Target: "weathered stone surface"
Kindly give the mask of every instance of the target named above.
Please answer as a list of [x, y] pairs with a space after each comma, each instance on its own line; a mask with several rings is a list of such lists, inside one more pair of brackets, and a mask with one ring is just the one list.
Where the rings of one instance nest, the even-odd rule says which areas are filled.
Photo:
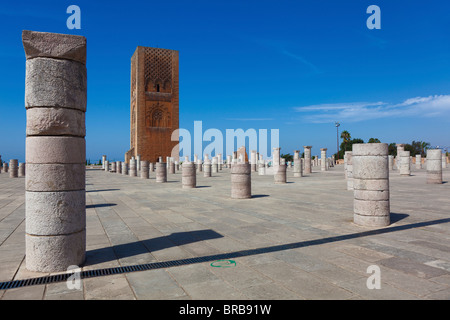
[[25, 108], [40, 107], [54, 107], [75, 109], [83, 111], [86, 111], [87, 95], [87, 72], [85, 66], [74, 61], [45, 58], [36, 58], [27, 61], [26, 66]]
[[85, 112], [80, 110], [61, 108], [33, 108], [27, 109], [27, 123], [26, 132], [27, 136], [52, 135], [52, 136], [65, 135], [85, 137], [86, 133], [85, 122]]
[[231, 198], [236, 199], [242, 199], [251, 198], [251, 165], [248, 163], [237, 163], [232, 165], [231, 172]]
[[69, 266], [73, 265], [82, 266], [85, 260], [86, 240], [86, 231], [84, 230], [73, 234], [52, 236], [37, 236], [26, 234], [25, 240], [26, 242], [26, 268], [31, 271], [46, 272], [52, 272], [65, 271]]
[[281, 164], [277, 167], [274, 167], [274, 183], [277, 184], [285, 184], [287, 181], [287, 177], [286, 172], [287, 168], [285, 164]]
[[79, 191], [53, 192], [26, 192], [26, 233], [33, 235], [58, 235], [74, 233], [84, 230], [86, 225], [85, 205], [86, 207], [85, 190]]
[[160, 183], [164, 183], [167, 182], [167, 170], [166, 163], [165, 163], [160, 162], [156, 163], [155, 176], [156, 174], [156, 182]]
[[426, 165], [427, 171], [427, 184], [442, 184], [443, 179], [442, 178], [442, 167], [441, 150], [439, 149], [428, 149], [427, 151], [427, 155], [426, 159], [427, 159]]
[[85, 164], [27, 164], [27, 174], [25, 180], [27, 191], [35, 191], [39, 192], [46, 191], [68, 191], [85, 190]]
[[73, 137], [43, 136], [26, 137], [26, 162], [30, 164], [68, 164], [72, 163], [83, 164], [86, 160], [86, 143], [84, 138], [80, 137]]
[[182, 165], [182, 188], [195, 188], [196, 186], [196, 171], [195, 164], [192, 162], [184, 162]]
[[140, 161], [140, 169], [141, 167], [140, 175], [141, 179], [149, 179], [149, 162], [147, 161]]
[[10, 178], [17, 178], [18, 176], [18, 160], [16, 159], [11, 159], [9, 164], [9, 168]]
[[[353, 181], [354, 197], [354, 222], [364, 226], [375, 226], [388, 225], [390, 220], [389, 174], [388, 155], [388, 145], [385, 143], [369, 143], [367, 144], [354, 144], [352, 148], [351, 160]], [[349, 161], [346, 166], [349, 167]]]
[[63, 59], [71, 60], [86, 64], [86, 38], [82, 36], [63, 34], [40, 32], [25, 30], [22, 33], [22, 40], [27, 60], [38, 57], [43, 57]]

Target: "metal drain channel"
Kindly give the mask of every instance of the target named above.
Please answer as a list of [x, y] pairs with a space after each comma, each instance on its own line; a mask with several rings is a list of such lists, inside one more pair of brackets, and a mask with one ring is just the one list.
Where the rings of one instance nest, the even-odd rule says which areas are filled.
[[[197, 263], [207, 262], [234, 257], [241, 255], [236, 253], [234, 254], [224, 254], [178, 260], [163, 262], [158, 262], [139, 265], [135, 265], [118, 267], [83, 271], [79, 272], [80, 279], [84, 279], [104, 276], [151, 270], [155, 269], [166, 268], [177, 266], [187, 265]], [[5, 290], [30, 286], [54, 283], [67, 281], [69, 277], [73, 275], [73, 273], [68, 273], [62, 274], [20, 280], [16, 280], [4, 282], [0, 282], [0, 290]]]

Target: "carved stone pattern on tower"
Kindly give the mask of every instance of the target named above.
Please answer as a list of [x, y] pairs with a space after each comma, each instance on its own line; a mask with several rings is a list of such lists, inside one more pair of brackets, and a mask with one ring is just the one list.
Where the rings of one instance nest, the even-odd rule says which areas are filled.
[[167, 108], [163, 105], [162, 105], [158, 102], [149, 107], [147, 107], [146, 112], [146, 126], [149, 127], [171, 127], [171, 115]]
[[147, 89], [151, 84], [154, 88], [158, 84], [162, 87], [168, 89], [167, 87], [171, 85], [172, 81], [172, 52], [169, 50], [158, 49], [152, 48], [145, 48], [145, 73], [144, 71], [146, 87]]

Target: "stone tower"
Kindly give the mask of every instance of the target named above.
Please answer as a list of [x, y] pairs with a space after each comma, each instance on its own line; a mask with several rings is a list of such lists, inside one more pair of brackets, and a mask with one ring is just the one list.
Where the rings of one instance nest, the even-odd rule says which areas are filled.
[[138, 46], [131, 59], [130, 134], [130, 149], [125, 155], [125, 161], [129, 162], [130, 158], [140, 155], [142, 161], [157, 162], [159, 157], [165, 159], [172, 156], [178, 159], [179, 154], [178, 145], [179, 134], [175, 130], [179, 129], [179, 62], [178, 51], [172, 50]]

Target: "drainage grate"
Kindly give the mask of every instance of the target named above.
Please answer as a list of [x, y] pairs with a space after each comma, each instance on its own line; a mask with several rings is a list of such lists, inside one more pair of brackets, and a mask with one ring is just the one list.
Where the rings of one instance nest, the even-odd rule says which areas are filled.
[[[192, 258], [162, 262], [158, 262], [139, 265], [135, 265], [118, 267], [83, 271], [80, 272], [80, 279], [84, 279], [104, 276], [151, 270], [192, 264], [232, 258], [243, 255], [241, 253], [237, 252], [232, 254], [221, 254], [209, 256]], [[4, 282], [0, 282], [0, 290], [5, 290], [29, 286], [47, 284], [67, 281], [67, 279], [74, 273], [68, 273], [66, 274], [62, 274], [33, 278], [22, 280], [16, 280]]]

